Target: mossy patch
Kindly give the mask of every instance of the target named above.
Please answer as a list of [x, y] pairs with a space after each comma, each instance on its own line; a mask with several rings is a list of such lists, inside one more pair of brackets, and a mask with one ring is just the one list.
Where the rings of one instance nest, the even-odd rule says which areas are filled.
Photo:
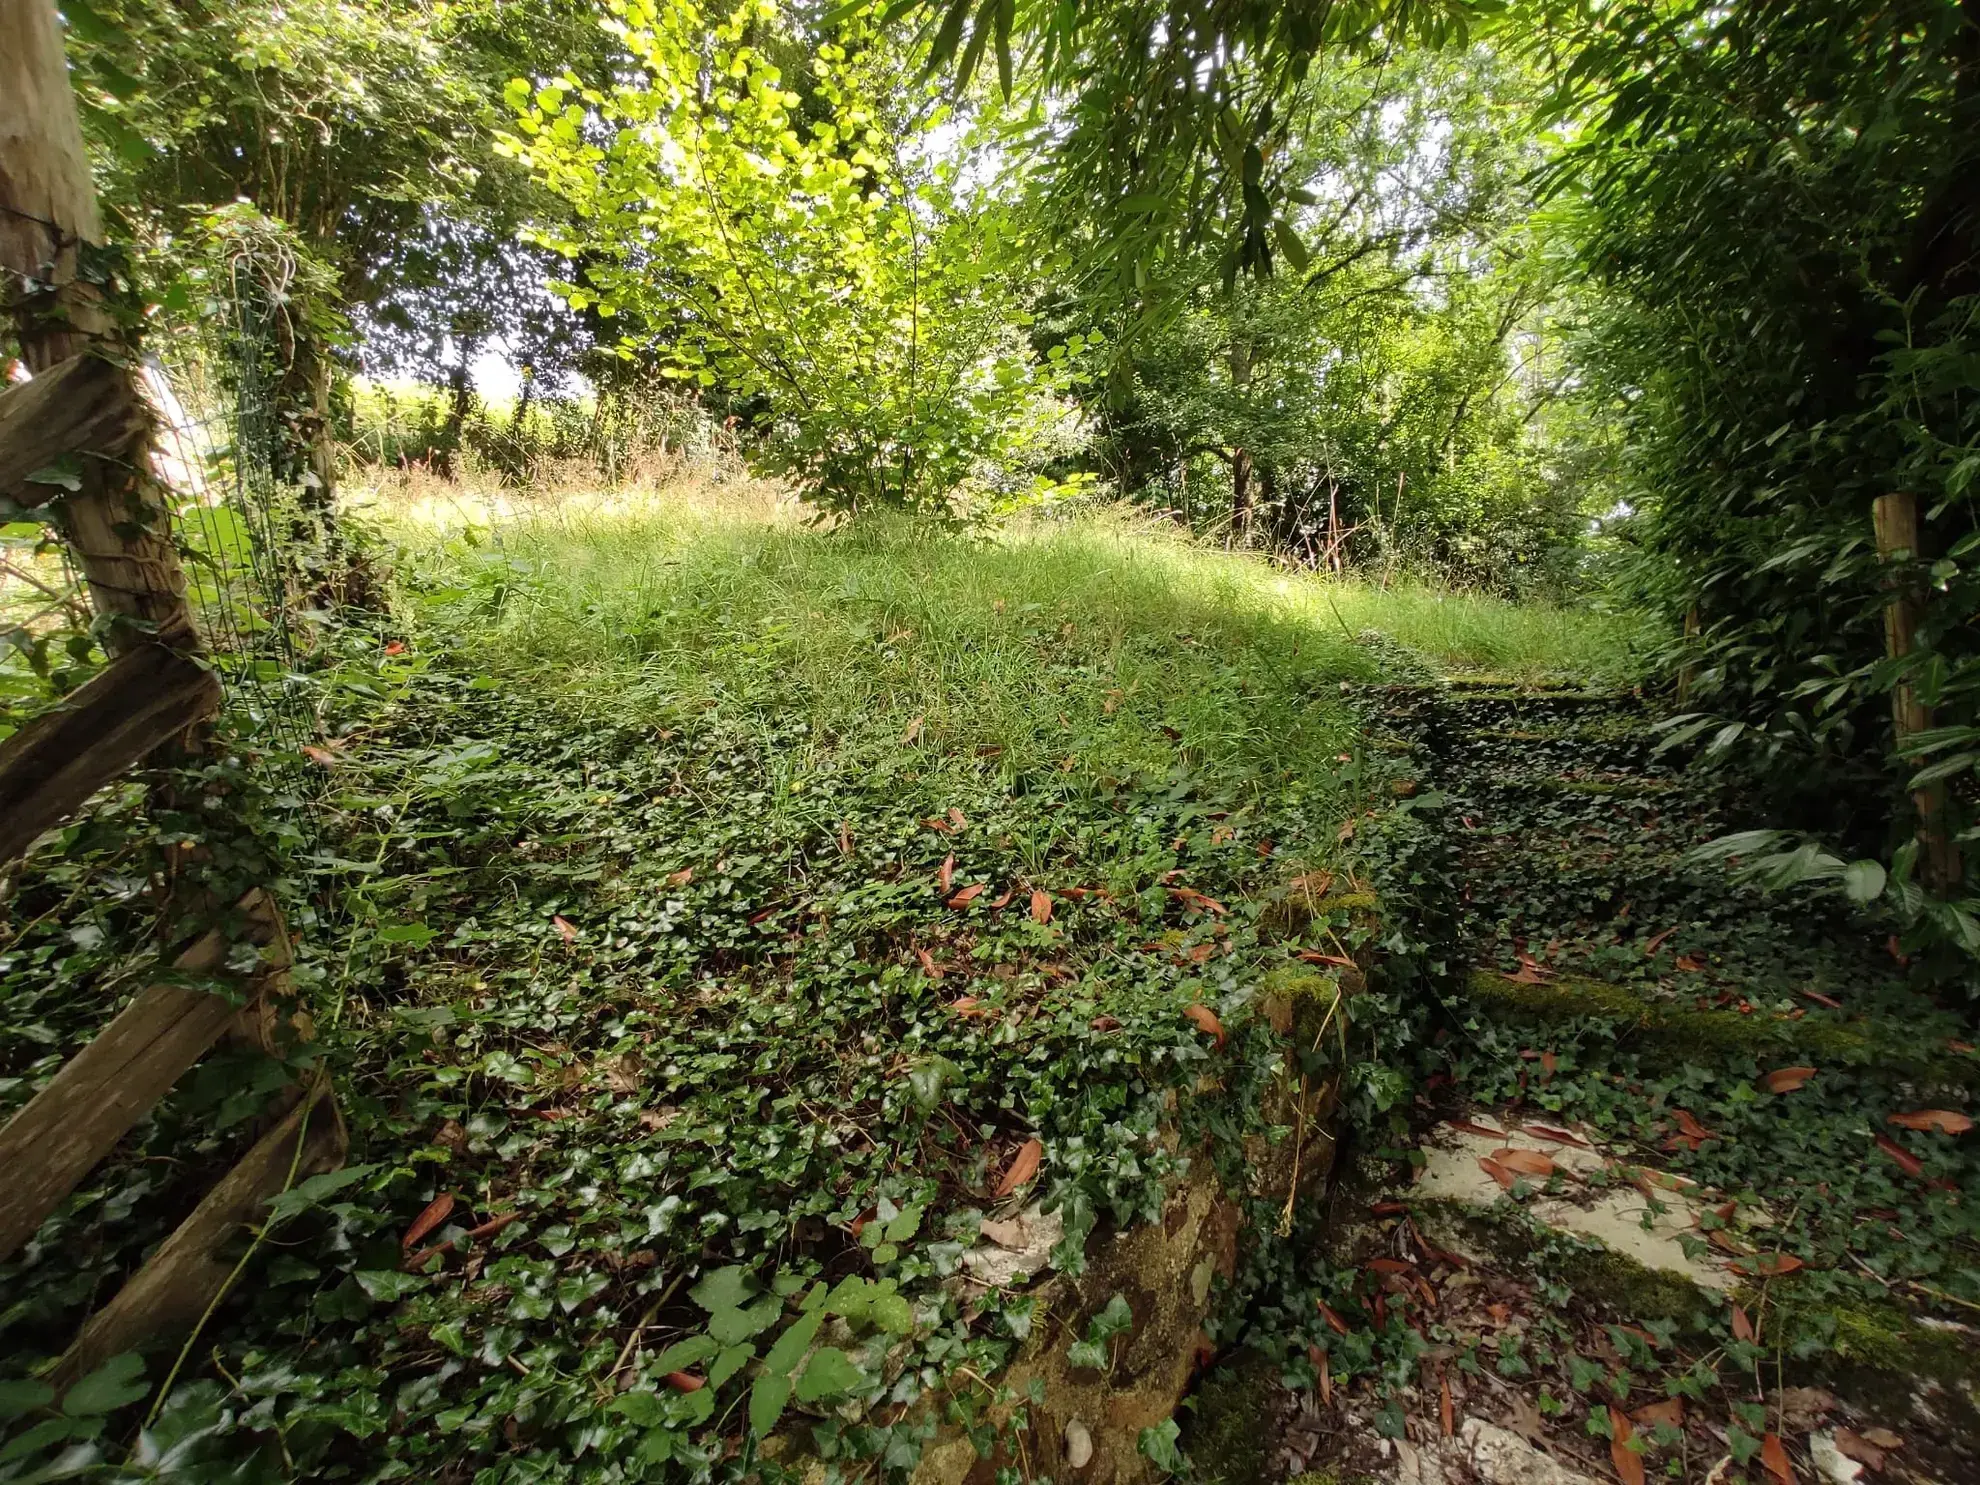
[[1314, 1048], [1329, 1028], [1342, 992], [1341, 983], [1336, 976], [1308, 968], [1287, 966], [1269, 972], [1260, 982], [1261, 995], [1276, 1028], [1302, 1048]]
[[1624, 1023], [1631, 1040], [1692, 1061], [1715, 1061], [1732, 1055], [1759, 1057], [1771, 1052], [1791, 1051], [1841, 1064], [1903, 1069], [1951, 1086], [1969, 1086], [1974, 1080], [1974, 1068], [1947, 1057], [1920, 1053], [1918, 1040], [1810, 1015], [1799, 1019], [1675, 1006], [1646, 998], [1622, 986], [1586, 977], [1564, 975], [1540, 985], [1515, 981], [1492, 969], [1474, 969], [1467, 983], [1471, 998], [1488, 1012], [1544, 1022], [1589, 1018]]
[[1379, 921], [1379, 897], [1330, 870], [1313, 870], [1293, 876], [1275, 892], [1260, 914], [1259, 927], [1269, 939], [1288, 940], [1298, 937], [1315, 923], [1371, 928]]
[[1271, 1404], [1279, 1390], [1277, 1369], [1264, 1355], [1242, 1350], [1206, 1374], [1185, 1414], [1181, 1443], [1194, 1468], [1194, 1478], [1208, 1485], [1260, 1485], [1268, 1478], [1269, 1446], [1274, 1436], [1269, 1417]]
[[1537, 1248], [1533, 1221], [1517, 1209], [1480, 1208], [1456, 1201], [1424, 1202], [1418, 1212], [1425, 1231], [1448, 1236], [1457, 1246], [1487, 1255], [1494, 1264], [1512, 1273], [1540, 1267], [1584, 1298], [1623, 1320], [1669, 1319], [1688, 1325], [1702, 1324], [1721, 1301], [1679, 1273], [1648, 1268], [1632, 1259], [1567, 1234], [1555, 1234], [1553, 1240]]
[[1625, 1256], [1606, 1250], [1591, 1249], [1559, 1255], [1554, 1264], [1558, 1277], [1578, 1293], [1589, 1296], [1615, 1314], [1629, 1320], [1668, 1319], [1688, 1323], [1700, 1322], [1719, 1302], [1681, 1274], [1646, 1267]]

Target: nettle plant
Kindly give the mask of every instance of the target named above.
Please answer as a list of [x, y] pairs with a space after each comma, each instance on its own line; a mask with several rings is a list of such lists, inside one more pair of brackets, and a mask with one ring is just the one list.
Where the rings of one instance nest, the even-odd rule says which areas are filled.
[[1041, 360], [1028, 347], [1014, 213], [975, 183], [961, 122], [916, 67], [857, 20], [814, 48], [794, 89], [770, 53], [788, 53], [775, 4], [748, 0], [722, 16], [686, 0], [611, 0], [612, 27], [629, 53], [628, 80], [606, 93], [566, 77], [536, 88], [519, 79], [508, 88], [518, 127], [503, 143], [573, 210], [565, 226], [543, 228], [539, 239], [583, 267], [560, 291], [573, 307], [621, 319], [629, 327], [621, 354], [661, 354], [673, 375], [722, 392], [769, 427], [754, 453], [765, 471], [794, 479], [815, 503], [837, 512], [889, 507], [942, 514], [964, 502], [1006, 504], [1048, 488], [1030, 472], [1075, 437], [1076, 417], [1058, 394], [1084, 338]]

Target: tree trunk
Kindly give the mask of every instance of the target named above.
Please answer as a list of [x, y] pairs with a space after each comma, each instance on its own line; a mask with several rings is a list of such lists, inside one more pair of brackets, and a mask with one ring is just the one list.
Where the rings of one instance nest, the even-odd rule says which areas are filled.
[[[1910, 655], [1916, 646], [1916, 632], [1923, 616], [1923, 586], [1915, 575], [1921, 547], [1918, 501], [1912, 492], [1899, 492], [1878, 497], [1873, 504], [1873, 527], [1879, 558], [1888, 568], [1885, 622], [1887, 657], [1898, 661]], [[1912, 792], [1921, 879], [1927, 888], [1941, 897], [1953, 897], [1963, 881], [1963, 866], [1953, 830], [1947, 790], [1941, 781]], [[1909, 771], [1916, 761], [1902, 757], [1908, 742], [1933, 726], [1933, 716], [1908, 678], [1892, 688], [1892, 708], [1899, 767]]]
[[478, 351], [478, 340], [463, 340], [460, 345], [459, 361], [449, 372], [450, 403], [449, 416], [442, 435], [441, 472], [451, 479], [457, 473], [459, 456], [464, 436], [465, 423], [475, 401], [471, 377], [471, 363]]
[[[1252, 513], [1251, 479], [1253, 462], [1250, 450], [1238, 447], [1232, 461], [1232, 537], [1241, 544], [1248, 539]], [[1229, 350], [1231, 383], [1240, 401], [1245, 400], [1252, 378], [1252, 357], [1250, 344], [1240, 336], [1234, 336]]]
[[1232, 460], [1232, 496], [1231, 517], [1232, 539], [1241, 544], [1247, 540], [1251, 524], [1252, 506], [1251, 483], [1253, 460], [1249, 451], [1241, 448], [1236, 451]]
[[307, 332], [297, 334], [286, 316], [277, 316], [280, 371], [271, 390], [273, 435], [270, 453], [271, 472], [276, 483], [296, 490], [298, 510], [291, 533], [298, 548], [297, 565], [315, 576], [341, 548], [335, 517], [336, 451], [330, 428], [330, 406], [335, 367], [327, 347]]

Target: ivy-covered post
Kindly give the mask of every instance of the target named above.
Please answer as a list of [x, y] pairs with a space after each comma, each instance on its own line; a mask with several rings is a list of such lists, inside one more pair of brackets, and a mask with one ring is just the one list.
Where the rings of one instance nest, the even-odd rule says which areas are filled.
[[[1873, 522], [1879, 558], [1886, 566], [1887, 601], [1884, 613], [1887, 657], [1900, 662], [1914, 652], [1923, 602], [1911, 569], [1921, 547], [1916, 496], [1906, 491], [1880, 496], [1873, 502]], [[1951, 828], [1948, 799], [1944, 783], [1935, 782], [1911, 793], [1917, 821], [1921, 881], [1932, 892], [1945, 896], [1959, 887], [1963, 878], [1961, 858]], [[1901, 758], [1910, 739], [1932, 727], [1932, 716], [1910, 679], [1901, 677], [1891, 690], [1896, 749]]]
[[[0, 285], [0, 300], [14, 317], [24, 361], [38, 376], [81, 354], [129, 361], [127, 337], [104, 301], [98, 270], [102, 228], [65, 61], [55, 7], [50, 0], [0, 0]], [[183, 577], [164, 508], [146, 478], [144, 432], [114, 448], [93, 448], [79, 458], [59, 515], [106, 628], [102, 642], [113, 655], [157, 639], [182, 650], [195, 644]], [[133, 418], [142, 420], [141, 403], [126, 377], [121, 391]]]

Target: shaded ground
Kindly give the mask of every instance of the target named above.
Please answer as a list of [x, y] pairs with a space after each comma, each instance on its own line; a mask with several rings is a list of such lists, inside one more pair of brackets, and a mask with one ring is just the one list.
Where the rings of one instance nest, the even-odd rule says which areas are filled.
[[1378, 693], [1376, 725], [1394, 740], [1427, 827], [1388, 887], [1446, 959], [1417, 1094], [1391, 1149], [1371, 1140], [1337, 1194], [1327, 1256], [1341, 1267], [1304, 1366], [1265, 1365], [1200, 1401], [1195, 1458], [1210, 1476], [1248, 1477], [1219, 1463], [1230, 1418], [1262, 1406], [1278, 1429], [1262, 1471], [1416, 1482], [1593, 1479], [1963, 1481], [1980, 1475], [1971, 1321], [1980, 1313], [1980, 1169], [1967, 1119], [1980, 1068], [1957, 1015], [1916, 983], [1890, 925], [1827, 888], [1768, 895], [1684, 856], [1700, 842], [1746, 826], [1715, 788], [1654, 753], [1648, 718], [1633, 697], [1429, 685]]

